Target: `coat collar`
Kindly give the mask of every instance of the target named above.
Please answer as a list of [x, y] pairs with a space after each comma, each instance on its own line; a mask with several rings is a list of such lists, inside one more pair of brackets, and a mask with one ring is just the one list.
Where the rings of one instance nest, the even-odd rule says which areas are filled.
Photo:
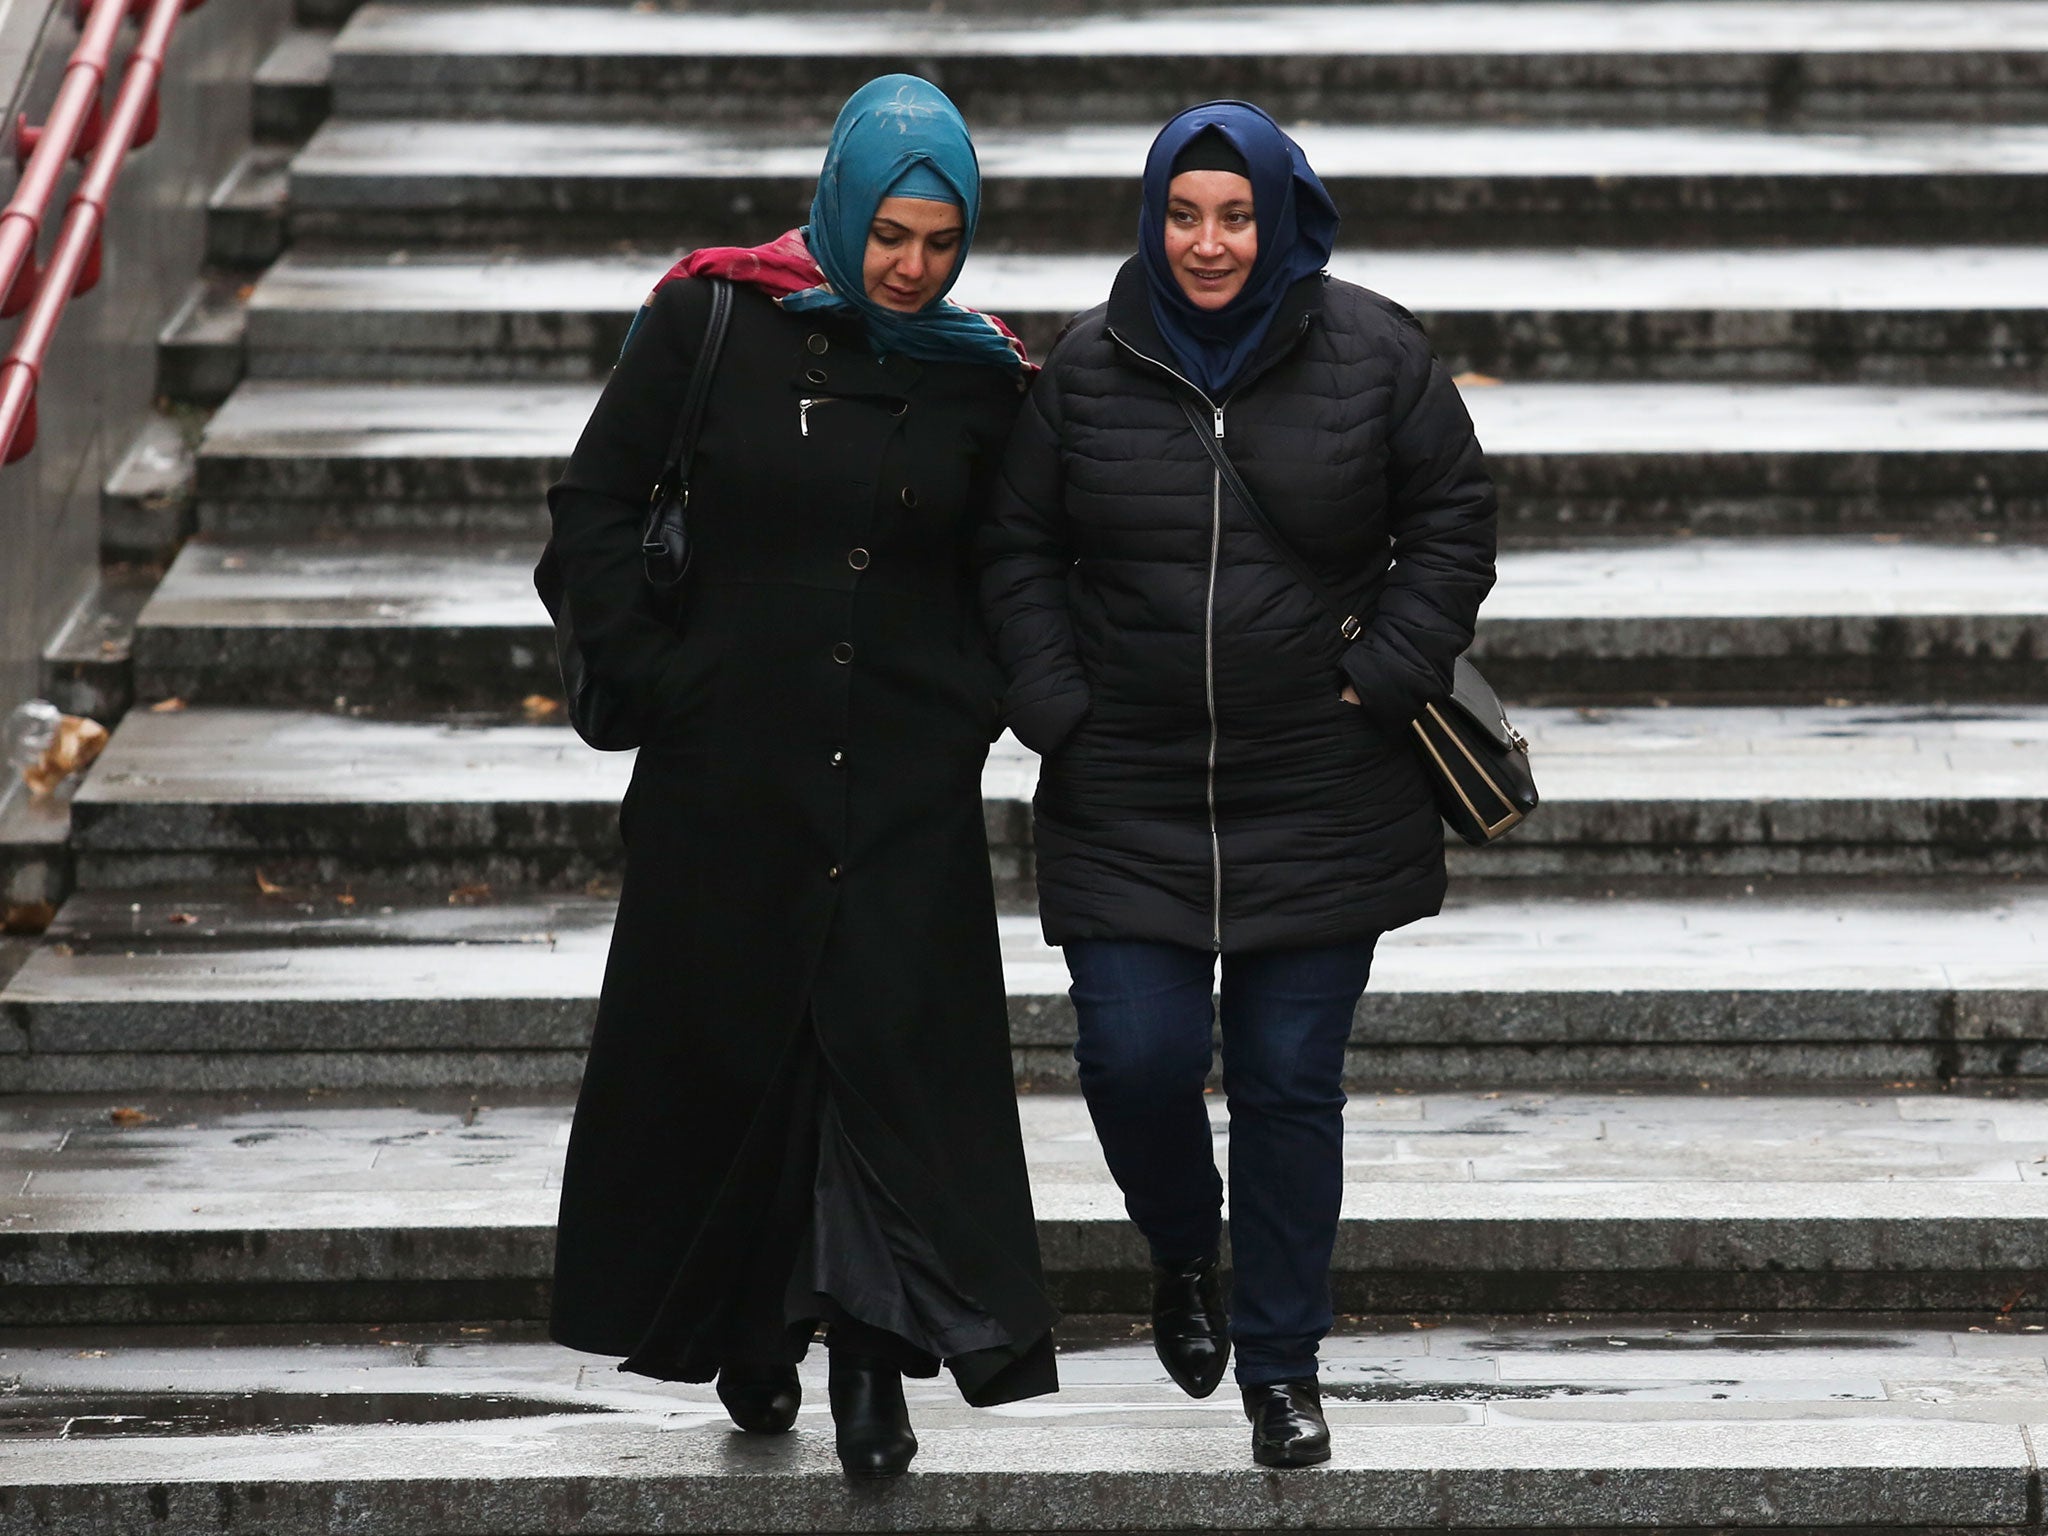
[[[1118, 271], [1106, 308], [1105, 323], [1113, 338], [1131, 352], [1178, 375], [1181, 370], [1152, 316], [1147, 276], [1139, 258], [1129, 258]], [[1231, 390], [1234, 394], [1272, 367], [1295, 347], [1305, 330], [1320, 317], [1324, 304], [1326, 275], [1318, 272], [1298, 280], [1286, 292], [1265, 342]]]

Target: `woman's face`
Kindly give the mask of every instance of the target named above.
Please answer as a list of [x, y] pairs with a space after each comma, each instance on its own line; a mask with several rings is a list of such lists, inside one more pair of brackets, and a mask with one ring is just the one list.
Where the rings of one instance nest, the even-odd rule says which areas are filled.
[[1188, 299], [1202, 310], [1218, 310], [1229, 304], [1243, 288], [1259, 252], [1251, 183], [1246, 177], [1225, 171], [1185, 171], [1170, 182], [1164, 236], [1166, 257]]
[[944, 290], [957, 262], [965, 231], [962, 209], [953, 203], [891, 196], [880, 203], [869, 228], [863, 267], [863, 281], [867, 297], [882, 307], [904, 313], [920, 312]]

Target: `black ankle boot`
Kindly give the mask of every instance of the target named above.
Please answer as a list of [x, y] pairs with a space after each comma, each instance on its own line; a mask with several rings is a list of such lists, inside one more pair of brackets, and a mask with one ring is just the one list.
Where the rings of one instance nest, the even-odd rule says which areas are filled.
[[1331, 1457], [1328, 1427], [1321, 1408], [1318, 1382], [1311, 1379], [1246, 1386], [1241, 1389], [1244, 1406], [1253, 1428], [1253, 1459], [1260, 1465], [1272, 1467], [1301, 1467], [1326, 1461]]
[[843, 1470], [849, 1478], [864, 1479], [889, 1477], [904, 1473], [918, 1448], [903, 1395], [901, 1374], [895, 1368], [869, 1358], [834, 1350], [829, 1356], [828, 1396], [836, 1433], [836, 1448]]
[[722, 1366], [717, 1379], [717, 1394], [736, 1427], [751, 1434], [780, 1434], [792, 1428], [801, 1404], [801, 1390], [796, 1367], [786, 1364]]
[[1155, 1350], [1173, 1381], [1192, 1397], [1205, 1398], [1213, 1392], [1224, 1375], [1230, 1352], [1230, 1338], [1216, 1261], [1211, 1259], [1172, 1268], [1154, 1266], [1153, 1327]]

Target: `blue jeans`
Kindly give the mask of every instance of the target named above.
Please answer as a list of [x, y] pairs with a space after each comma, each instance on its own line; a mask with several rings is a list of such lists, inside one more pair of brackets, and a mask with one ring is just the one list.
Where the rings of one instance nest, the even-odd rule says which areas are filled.
[[[1221, 1027], [1230, 1140], [1231, 1319], [1238, 1381], [1244, 1385], [1315, 1377], [1318, 1344], [1332, 1326], [1329, 1271], [1342, 1198], [1342, 1070], [1353, 1014], [1369, 977], [1376, 940], [1331, 947], [1270, 950], [1222, 956]], [[1076, 1052], [1080, 1081], [1106, 1160], [1157, 1263], [1175, 1266], [1219, 1253], [1223, 1185], [1216, 1167], [1203, 1089], [1212, 1061], [1214, 954], [1158, 941], [1089, 940], [1064, 946], [1079, 1027]]]

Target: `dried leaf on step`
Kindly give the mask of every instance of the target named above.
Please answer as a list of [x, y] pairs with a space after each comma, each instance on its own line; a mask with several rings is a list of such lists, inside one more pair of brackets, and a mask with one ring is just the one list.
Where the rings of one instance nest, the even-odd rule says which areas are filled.
[[1453, 383], [1460, 388], [1475, 387], [1493, 387], [1502, 384], [1501, 378], [1474, 371], [1468, 371], [1454, 376]]
[[109, 1118], [114, 1125], [122, 1127], [134, 1127], [154, 1122], [156, 1117], [139, 1108], [126, 1106], [112, 1108]]
[[0, 930], [12, 935], [31, 936], [43, 933], [54, 919], [56, 910], [53, 904], [42, 900], [24, 903], [8, 904], [0, 914]]
[[39, 760], [23, 770], [23, 777], [34, 795], [50, 795], [66, 780], [84, 771], [100, 754], [110, 737], [106, 727], [89, 718], [65, 714], [60, 719], [50, 742]]
[[161, 714], [179, 712], [184, 710], [188, 707], [186, 701], [181, 697], [172, 696], [159, 701], [149, 706], [149, 712]]
[[522, 710], [529, 721], [540, 722], [559, 718], [563, 712], [563, 705], [561, 700], [537, 692], [522, 700]]
[[265, 896], [281, 896], [287, 894], [286, 888], [270, 881], [259, 867], [255, 872], [255, 880], [260, 893]]
[[194, 914], [180, 911], [169, 914], [166, 920], [169, 924], [178, 925], [186, 925], [195, 924], [198, 920]]
[[490, 884], [483, 882], [475, 882], [458, 886], [450, 892], [448, 899], [450, 905], [472, 905], [490, 901], [492, 894]]

